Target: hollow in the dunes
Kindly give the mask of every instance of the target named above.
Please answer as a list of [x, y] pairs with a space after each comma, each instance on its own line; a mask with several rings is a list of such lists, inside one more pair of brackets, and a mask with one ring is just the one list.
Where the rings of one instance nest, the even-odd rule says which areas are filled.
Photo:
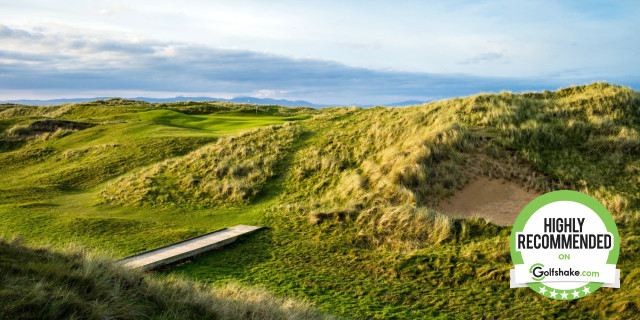
[[463, 189], [459, 190], [451, 197], [442, 201], [439, 206], [441, 210], [453, 216], [466, 218], [476, 216], [489, 219], [494, 223], [498, 225], [512, 225], [520, 212], [528, 203], [537, 197], [539, 193], [527, 189], [521, 185], [515, 182], [498, 179], [490, 179], [486, 177], [478, 177], [465, 186]]

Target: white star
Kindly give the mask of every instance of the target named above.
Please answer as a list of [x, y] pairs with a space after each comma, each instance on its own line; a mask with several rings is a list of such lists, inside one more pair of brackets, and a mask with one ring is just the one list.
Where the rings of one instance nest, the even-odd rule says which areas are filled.
[[568, 293], [567, 293], [563, 291], [561, 294], [563, 300], [564, 299], [568, 299]]
[[550, 297], [552, 297], [552, 298], [556, 296], [557, 294], [558, 293], [554, 290], [552, 291], [550, 291]]
[[546, 292], [548, 291], [546, 290], [544, 285], [542, 285], [539, 290], [540, 294], [544, 295], [545, 291]]
[[582, 290], [585, 294], [586, 295], [590, 293], [590, 291], [589, 287], [584, 286], [586, 287]]
[[574, 298], [578, 298], [579, 296], [579, 291], [575, 290], [574, 291], [573, 293], [572, 293], [574, 297]]

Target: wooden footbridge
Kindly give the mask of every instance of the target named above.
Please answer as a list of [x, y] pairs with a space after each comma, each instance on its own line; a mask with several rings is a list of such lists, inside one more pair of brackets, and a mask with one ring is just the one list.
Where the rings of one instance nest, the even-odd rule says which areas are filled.
[[244, 225], [238, 225], [233, 227], [219, 230], [196, 237], [158, 248], [147, 251], [121, 259], [120, 262], [126, 267], [135, 268], [139, 268], [143, 270], [148, 270], [183, 260], [208, 251], [218, 248], [235, 241], [237, 237], [255, 231], [263, 227]]

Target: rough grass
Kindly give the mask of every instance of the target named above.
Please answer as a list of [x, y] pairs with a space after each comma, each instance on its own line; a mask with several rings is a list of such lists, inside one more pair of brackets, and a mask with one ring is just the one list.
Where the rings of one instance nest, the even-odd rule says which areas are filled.
[[[268, 226], [266, 231], [242, 239], [237, 243], [161, 273], [178, 274], [219, 287], [230, 281], [263, 286], [273, 293], [309, 300], [325, 311], [355, 318], [547, 318], [635, 318], [640, 311], [639, 230], [640, 158], [638, 153], [640, 94], [628, 88], [605, 84], [593, 84], [550, 92], [485, 94], [405, 108], [332, 108], [315, 111], [265, 107], [258, 116], [250, 106], [195, 103], [158, 105], [124, 101], [112, 101], [25, 111], [14, 105], [0, 110], [5, 115], [33, 112], [32, 117], [59, 115], [63, 119], [101, 125], [3, 152], [0, 183], [0, 231], [59, 244], [70, 238], [92, 247], [113, 249], [120, 256], [217, 228], [242, 223]], [[528, 289], [508, 289], [508, 271], [511, 266], [508, 244], [510, 228], [497, 226], [479, 218], [456, 220], [436, 210], [438, 202], [449, 196], [477, 175], [508, 179], [541, 192], [562, 189], [585, 191], [605, 204], [616, 218], [622, 241], [619, 268], [623, 270], [621, 289], [605, 289], [575, 302], [545, 300]], [[144, 152], [126, 148], [133, 154], [145, 153], [136, 165], [116, 155], [127, 152], [103, 153], [84, 148], [167, 137]], [[212, 139], [184, 147], [184, 153], [162, 154], [172, 142], [184, 146], [182, 137]], [[97, 170], [86, 170], [88, 178], [72, 179], [75, 158]], [[3, 130], [35, 120], [8, 116], [0, 121]], [[277, 149], [259, 144], [266, 140]], [[291, 119], [295, 124], [281, 126]], [[97, 205], [113, 200], [112, 205]]]
[[159, 277], [120, 267], [108, 259], [70, 246], [61, 252], [45, 247], [27, 247], [16, 241], [8, 241], [1, 239], [0, 247], [0, 318], [8, 319], [166, 319], [334, 319], [312, 308], [309, 303], [276, 297], [264, 290], [248, 288], [232, 283], [216, 288], [202, 285], [176, 277]]
[[[117, 143], [92, 144], [76, 148], [60, 147], [49, 143], [51, 140], [38, 144], [28, 146], [12, 152], [0, 153], [0, 161], [7, 164], [5, 170], [12, 170], [11, 175], [3, 175], [0, 179], [0, 190], [5, 186], [20, 187], [25, 186], [29, 187], [34, 186], [50, 187], [62, 190], [73, 190], [89, 188], [141, 165], [149, 164], [166, 158], [184, 154], [215, 139], [204, 137], [192, 137], [176, 138], [161, 137], [157, 138], [142, 138], [121, 140]], [[64, 141], [65, 136], [57, 140]]]
[[196, 150], [182, 157], [166, 161], [122, 177], [111, 184], [102, 192], [103, 203], [113, 205], [136, 205], [189, 204], [206, 205], [232, 203], [236, 204], [245, 202], [258, 195], [267, 182], [275, 173], [275, 168], [284, 157], [301, 133], [299, 126], [286, 124], [247, 132], [237, 136], [225, 138]]
[[35, 121], [27, 125], [21, 125], [15, 126], [8, 130], [8, 136], [29, 136], [36, 135], [48, 132], [54, 132], [60, 129], [69, 130], [81, 130], [89, 128], [95, 126], [95, 124], [88, 123], [63, 120], [45, 119], [47, 120], [43, 120]]
[[[0, 138], [0, 152], [0, 160], [4, 165], [4, 170], [11, 170], [11, 174], [0, 177], [0, 188], [20, 189], [22, 185], [48, 187], [68, 190], [87, 189], [135, 168], [187, 153], [222, 136], [238, 133], [250, 128], [293, 121], [301, 118], [264, 115], [229, 113], [210, 115], [188, 115], [132, 101], [110, 100], [103, 104], [96, 102], [88, 104], [45, 107], [13, 107], [3, 111], [8, 113], [13, 110], [19, 117], [9, 119], [4, 134], [7, 139]], [[25, 118], [22, 114], [35, 114], [39, 116], [56, 116], [59, 118]], [[93, 117], [100, 116], [100, 121], [93, 118], [78, 118], [89, 112]], [[15, 140], [15, 136], [28, 136], [20, 141]], [[117, 101], [124, 102], [124, 106], [117, 106]], [[84, 121], [72, 121], [64, 119], [79, 119]], [[183, 106], [172, 106], [179, 110]], [[44, 134], [34, 135], [35, 131]]]
[[[607, 205], [614, 214], [629, 207], [629, 198], [638, 187], [637, 176], [628, 176], [637, 165], [639, 140], [637, 135], [640, 104], [638, 93], [626, 88], [601, 84], [564, 89], [555, 93], [480, 95], [462, 99], [454, 99], [411, 108], [377, 108], [366, 110], [353, 110], [331, 120], [330, 124], [316, 124], [322, 135], [298, 154], [289, 179], [289, 193], [313, 199], [303, 212], [310, 212], [310, 221], [316, 224], [328, 221], [338, 225], [344, 223], [359, 226], [359, 237], [370, 240], [373, 247], [394, 242], [397, 250], [415, 249], [456, 238], [465, 228], [465, 221], [457, 224], [431, 209], [441, 200], [460, 188], [476, 175], [515, 180], [541, 192], [570, 188], [591, 194]], [[416, 243], [415, 233], [430, 234]]]

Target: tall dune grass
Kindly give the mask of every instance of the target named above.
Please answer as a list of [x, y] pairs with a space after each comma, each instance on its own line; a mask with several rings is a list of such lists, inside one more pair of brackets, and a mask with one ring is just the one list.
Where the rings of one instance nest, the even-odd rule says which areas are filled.
[[0, 239], [0, 281], [0, 318], [10, 319], [155, 319], [334, 319], [316, 310], [308, 303], [274, 296], [265, 290], [248, 288], [232, 283], [222, 287], [213, 287], [188, 281], [175, 276], [163, 277], [145, 274], [136, 270], [126, 269], [116, 264], [109, 258], [71, 246], [59, 252], [47, 247], [31, 247], [22, 245], [17, 240], [9, 241]]
[[[290, 193], [310, 195], [313, 200], [308, 209], [311, 224], [351, 220], [357, 225], [360, 239], [368, 240], [371, 246], [405, 250], [435, 244], [447, 239], [459, 239], [467, 222], [454, 222], [435, 211], [437, 203], [465, 185], [472, 177], [480, 175], [515, 181], [531, 189], [544, 192], [560, 189], [575, 189], [590, 193], [604, 203], [615, 213], [623, 211], [631, 205], [624, 191], [637, 188], [637, 158], [640, 154], [637, 117], [640, 113], [640, 95], [628, 88], [597, 83], [553, 92], [518, 94], [507, 93], [478, 95], [405, 108], [376, 108], [364, 110], [351, 110], [317, 129], [321, 134], [297, 155], [288, 183]], [[630, 172], [636, 172], [636, 177], [622, 178]]]
[[258, 129], [235, 136], [227, 137], [200, 148], [182, 157], [168, 160], [121, 177], [107, 187], [102, 193], [102, 200], [105, 204], [132, 205], [187, 204], [202, 205], [243, 203], [258, 195], [269, 178], [275, 175], [279, 161], [285, 156], [293, 143], [303, 132], [300, 127], [290, 123]]

